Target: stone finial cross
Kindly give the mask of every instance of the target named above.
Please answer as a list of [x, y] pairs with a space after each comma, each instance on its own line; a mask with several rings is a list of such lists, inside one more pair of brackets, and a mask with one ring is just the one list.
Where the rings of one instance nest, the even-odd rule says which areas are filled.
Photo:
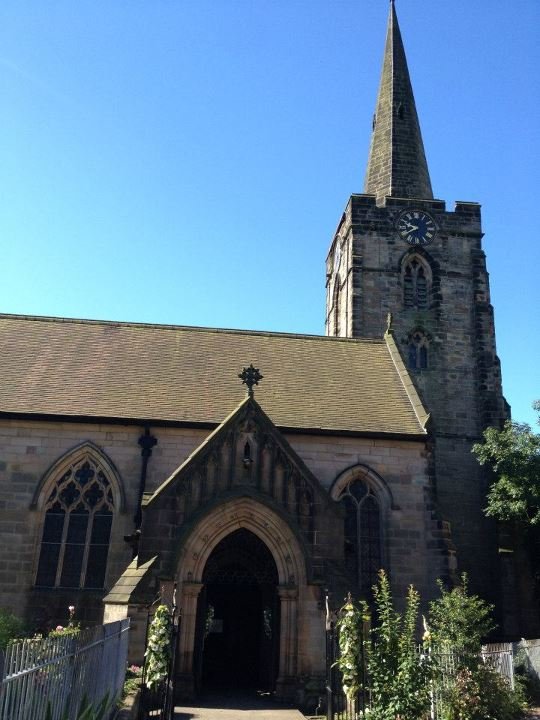
[[247, 387], [248, 396], [253, 398], [253, 386], [259, 384], [259, 381], [263, 379], [263, 375], [260, 373], [258, 368], [255, 368], [252, 363], [248, 368], [244, 367], [242, 372], [238, 376]]

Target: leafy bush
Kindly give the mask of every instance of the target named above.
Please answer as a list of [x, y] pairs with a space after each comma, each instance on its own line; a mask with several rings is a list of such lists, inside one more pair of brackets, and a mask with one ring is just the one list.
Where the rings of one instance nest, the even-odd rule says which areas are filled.
[[58, 625], [55, 629], [50, 631], [48, 635], [49, 638], [54, 638], [70, 636], [77, 636], [80, 632], [80, 624], [74, 622], [75, 610], [75, 606], [69, 606], [68, 609], [69, 616], [68, 625], [64, 626]]
[[491, 616], [492, 606], [477, 596], [469, 595], [467, 576], [463, 574], [460, 585], [449, 591], [439, 582], [441, 597], [430, 603], [430, 638], [434, 662], [434, 674], [439, 700], [439, 713], [442, 720], [515, 720], [523, 716], [524, 695], [521, 685], [517, 684], [513, 691], [505, 678], [484, 664], [480, 654], [483, 639], [495, 628]]
[[451, 651], [459, 656], [477, 659], [481, 649], [482, 642], [492, 631], [495, 627], [491, 617], [493, 607], [477, 596], [468, 594], [468, 576], [464, 573], [461, 578], [461, 584], [449, 591], [444, 586], [442, 582], [438, 581], [441, 597], [430, 603], [429, 615], [431, 638], [433, 646], [437, 651], [442, 653]]
[[378, 584], [374, 589], [375, 606], [377, 611], [377, 621], [372, 630], [372, 641], [368, 647], [368, 670], [370, 682], [371, 698], [370, 720], [418, 720], [426, 716], [430, 707], [430, 683], [432, 669], [427, 648], [418, 648], [416, 637], [420, 600], [419, 595], [413, 587], [409, 587], [405, 612], [402, 616], [394, 608], [388, 579], [384, 571], [380, 571]]
[[13, 640], [20, 637], [24, 634], [24, 624], [21, 619], [6, 609], [0, 608], [0, 649], [5, 649], [8, 643]]
[[127, 668], [125, 678], [123, 689], [123, 697], [130, 693], [134, 692], [140, 687], [142, 675], [142, 668], [136, 665], [132, 665]]

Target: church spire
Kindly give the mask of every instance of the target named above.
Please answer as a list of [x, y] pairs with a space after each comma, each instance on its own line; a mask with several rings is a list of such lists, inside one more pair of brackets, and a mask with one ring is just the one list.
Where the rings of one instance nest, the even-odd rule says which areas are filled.
[[382, 73], [373, 125], [373, 130], [364, 190], [368, 194], [375, 194], [380, 200], [385, 196], [432, 199], [433, 195], [406, 58], [393, 0], [391, 0]]

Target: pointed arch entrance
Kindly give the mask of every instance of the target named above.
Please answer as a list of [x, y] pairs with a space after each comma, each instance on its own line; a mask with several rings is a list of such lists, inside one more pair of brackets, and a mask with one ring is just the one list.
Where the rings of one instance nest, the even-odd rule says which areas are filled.
[[218, 543], [208, 558], [203, 574], [203, 588], [199, 597], [195, 649], [198, 680], [203, 690], [227, 688], [274, 690], [277, 675], [279, 654], [279, 608], [277, 568], [271, 553], [263, 542], [249, 530], [242, 528], [232, 532]]
[[[230, 606], [234, 597], [242, 604], [252, 631], [264, 633], [265, 600], [267, 619], [270, 623], [272, 660], [261, 662], [261, 654], [270, 641], [261, 639], [243, 651], [260, 660], [249, 682], [274, 682], [277, 697], [289, 698], [295, 685], [298, 662], [298, 594], [306, 585], [306, 566], [303, 546], [293, 529], [272, 509], [250, 497], [242, 497], [219, 505], [199, 521], [183, 544], [178, 561], [178, 583], [182, 613], [182, 628], [179, 645], [179, 674], [176, 687], [184, 694], [191, 695], [199, 686], [199, 681], [212, 682], [219, 667], [223, 667], [228, 639], [210, 641], [215, 647], [206, 654], [200, 643], [207, 629], [202, 626], [213, 621], [208, 612], [211, 598], [217, 601], [224, 623], [226, 612], [232, 624], [241, 622]], [[239, 582], [229, 583], [227, 590], [217, 587], [234, 570]], [[243, 578], [251, 589], [245, 593], [245, 603], [238, 586]], [[212, 628], [217, 632], [226, 628], [218, 622]], [[248, 611], [248, 595], [253, 603]], [[269, 612], [274, 601], [273, 613]]]

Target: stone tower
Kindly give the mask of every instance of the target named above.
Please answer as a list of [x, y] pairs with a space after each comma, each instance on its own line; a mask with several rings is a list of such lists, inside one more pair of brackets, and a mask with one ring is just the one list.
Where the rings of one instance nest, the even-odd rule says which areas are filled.
[[433, 465], [440, 516], [450, 523], [460, 569], [469, 572], [472, 588], [493, 599], [497, 585], [497, 546], [494, 526], [484, 518], [486, 480], [470, 449], [487, 425], [500, 426], [508, 412], [501, 390], [500, 364], [496, 354], [494, 325], [485, 255], [483, 251], [480, 206], [473, 202], [457, 202], [453, 211], [447, 211], [444, 201], [434, 199], [402, 40], [394, 5], [391, 1], [382, 73], [373, 127], [364, 193], [351, 195], [333, 238], [326, 264], [327, 293], [326, 334], [350, 337], [382, 337], [391, 313], [391, 330], [415, 379], [418, 391], [431, 414]]

